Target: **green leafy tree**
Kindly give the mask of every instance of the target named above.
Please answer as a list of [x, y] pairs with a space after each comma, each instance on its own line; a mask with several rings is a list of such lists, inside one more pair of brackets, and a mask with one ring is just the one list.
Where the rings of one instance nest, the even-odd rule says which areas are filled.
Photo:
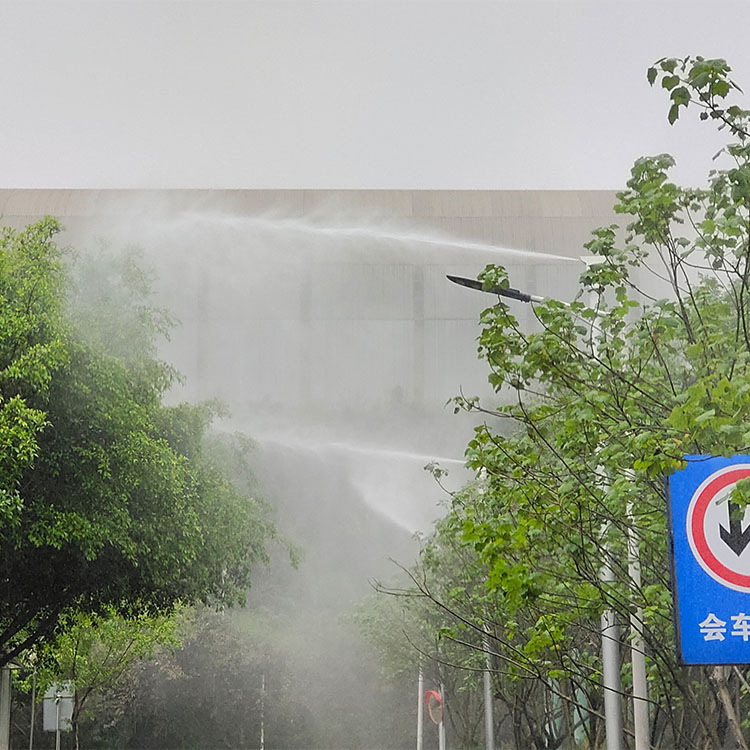
[[[356, 619], [381, 656], [383, 667], [402, 679], [412, 678], [421, 665], [429, 686], [445, 685], [449, 743], [467, 748], [484, 746], [483, 672], [491, 669], [495, 739], [503, 747], [530, 748], [552, 748], [560, 746], [571, 732], [584, 737], [588, 726], [581, 719], [581, 711], [591, 709], [591, 700], [596, 700], [596, 692], [585, 685], [565, 683], [558, 678], [550, 678], [527, 654], [518, 632], [532, 623], [524, 611], [514, 612], [513, 629], [505, 627], [512, 618], [487, 584], [490, 570], [471, 546], [464, 541], [462, 508], [482, 504], [486, 490], [482, 481], [474, 482], [453, 495], [452, 511], [437, 523], [434, 532], [423, 539], [418, 564], [401, 571], [407, 575], [402, 585], [378, 583], [376, 595], [362, 605]], [[572, 706], [561, 699], [561, 693], [573, 696]], [[391, 595], [383, 600], [382, 593]]]
[[[462, 584], [466, 594], [434, 597], [446, 615], [476, 630], [489, 620], [495, 654], [512, 681], [541, 684], [551, 710], [560, 699], [568, 706], [565, 724], [555, 735], [533, 740], [541, 748], [577, 741], [596, 748], [605, 744], [601, 708], [600, 616], [611, 609], [646, 650], [651, 720], [651, 744], [656, 747], [721, 747], [729, 735], [738, 747], [748, 747], [742, 723], [750, 709], [746, 672], [734, 667], [680, 667], [675, 661], [663, 481], [691, 454], [733, 455], [750, 449], [750, 113], [729, 100], [739, 91], [724, 60], [663, 59], [647, 72], [649, 83], [662, 85], [670, 97], [669, 121], [673, 124], [687, 108], [699, 108], [701, 119], [717, 123], [731, 135], [718, 168], [709, 173], [707, 188], [682, 188], [668, 179], [674, 161], [668, 154], [638, 159], [615, 208], [624, 224], [599, 228], [585, 247], [596, 259], [581, 277], [581, 295], [574, 301], [547, 300], [533, 305], [538, 325], [525, 331], [514, 316], [513, 304], [501, 298], [481, 315], [480, 352], [491, 368], [490, 378], [501, 403], [494, 409], [473, 399], [457, 399], [457, 406], [485, 415], [466, 451], [469, 465], [483, 477], [483, 491], [454, 499], [449, 522], [457, 540], [476, 555], [487, 576], [480, 594], [475, 579]], [[504, 268], [490, 265], [481, 276], [487, 291], [511, 285]], [[452, 581], [454, 576], [438, 566], [426, 569], [438, 581]], [[746, 489], [739, 484], [732, 498], [741, 509], [747, 505]], [[603, 562], [611, 565], [615, 581], [601, 580]], [[623, 670], [623, 691], [631, 691], [628, 663]], [[414, 589], [428, 598], [429, 578]], [[621, 649], [627, 663], [629, 649], [626, 637]], [[626, 712], [626, 731], [632, 731], [631, 716]]]
[[265, 505], [238, 489], [227, 479], [223, 466], [207, 448], [208, 428], [217, 410], [212, 404], [166, 406], [163, 397], [177, 375], [155, 357], [155, 345], [164, 318], [149, 307], [144, 279], [127, 263], [110, 273], [106, 284], [121, 291], [104, 298], [125, 300], [119, 307], [95, 306], [96, 315], [89, 315], [86, 335], [79, 333], [65, 296], [72, 287], [70, 273], [54, 240], [60, 226], [49, 218], [20, 232], [5, 229], [0, 240], [0, 546], [0, 665], [54, 633], [65, 614], [115, 612], [127, 617], [170, 612], [176, 603], [209, 602], [224, 605], [243, 600], [253, 564], [266, 558], [265, 543], [274, 533]]
[[20, 484], [25, 472], [33, 463], [39, 452], [38, 438], [47, 423], [45, 413], [40, 407], [48, 391], [52, 375], [66, 363], [67, 355], [62, 336], [61, 305], [65, 288], [65, 279], [60, 258], [52, 239], [60, 227], [52, 220], [46, 219], [20, 234], [4, 228], [0, 237], [0, 368], [0, 521], [5, 525], [18, 525], [23, 501], [20, 492]]
[[177, 632], [179, 614], [150, 616], [144, 614], [127, 620], [111, 609], [100, 614], [76, 612], [65, 618], [58, 638], [42, 647], [38, 663], [25, 687], [34, 689], [38, 695], [44, 694], [52, 684], [69, 681], [74, 687], [71, 723], [75, 746], [79, 748], [79, 727], [90, 698], [97, 693], [117, 686], [139, 660], [152, 658], [157, 651], [166, 647], [177, 648], [180, 644]]

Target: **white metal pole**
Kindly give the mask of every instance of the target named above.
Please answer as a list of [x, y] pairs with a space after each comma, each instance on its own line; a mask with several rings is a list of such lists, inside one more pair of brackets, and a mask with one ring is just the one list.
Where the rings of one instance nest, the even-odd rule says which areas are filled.
[[446, 745], [445, 723], [446, 717], [445, 690], [444, 685], [441, 681], [439, 691], [442, 704], [442, 711], [441, 720], [438, 726], [439, 740], [439, 750], [447, 750]]
[[259, 744], [260, 750], [264, 750], [265, 746], [264, 716], [265, 708], [265, 672], [262, 673], [261, 690], [260, 717], [260, 742]]
[[[601, 640], [606, 741], [607, 750], [622, 750], [622, 743], [623, 737], [621, 707], [621, 687], [619, 657], [619, 628], [616, 622], [614, 610], [608, 609], [601, 614]], [[607, 558], [600, 569], [600, 577], [603, 583], [609, 583], [614, 582], [615, 578], [608, 558], [609, 552], [605, 547], [605, 554]]]
[[5, 666], [0, 669], [0, 750], [9, 750], [10, 744], [10, 723], [11, 701], [11, 671], [9, 667]]
[[[621, 685], [619, 649], [619, 631], [614, 610], [606, 609], [601, 616], [601, 642], [605, 721], [607, 750], [621, 750], [623, 741]], [[604, 558], [600, 571], [600, 579], [605, 585], [614, 582], [615, 578], [611, 563], [609, 545], [604, 541]], [[594, 316], [591, 325], [591, 343], [594, 355], [599, 354], [594, 332], [598, 316]], [[602, 262], [601, 256], [584, 256], [580, 258], [588, 266]], [[598, 295], [592, 289], [589, 300], [589, 307], [595, 311], [598, 306]], [[605, 522], [602, 528], [602, 537], [606, 537], [608, 526]]]
[[[647, 750], [650, 746], [650, 735], [648, 711], [648, 690], [646, 673], [645, 652], [644, 643], [642, 635], [643, 613], [643, 607], [639, 606], [630, 614], [631, 632], [631, 643], [632, 687], [635, 745], [635, 750]], [[627, 536], [629, 576], [636, 598], [640, 590], [641, 582], [641, 570], [638, 541], [633, 525], [632, 505], [629, 501], [626, 510], [629, 523]]]
[[418, 678], [417, 727], [417, 735], [416, 750], [423, 750], [423, 735], [424, 713], [424, 679], [422, 667], [419, 667]]
[[485, 746], [486, 750], [495, 750], [494, 733], [494, 719], [493, 700], [491, 678], [491, 656], [488, 637], [489, 627], [485, 622], [483, 626], [485, 633], [483, 639], [483, 643], [485, 654], [485, 669], [483, 673], [484, 703], [485, 737]]

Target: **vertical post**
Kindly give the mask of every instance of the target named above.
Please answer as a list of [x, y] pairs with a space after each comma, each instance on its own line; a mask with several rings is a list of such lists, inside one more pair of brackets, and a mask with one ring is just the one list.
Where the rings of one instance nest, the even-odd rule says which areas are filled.
[[[607, 750], [621, 750], [623, 741], [619, 647], [619, 630], [613, 609], [606, 609], [601, 616], [601, 642], [606, 740]], [[615, 577], [611, 563], [609, 546], [604, 538], [604, 558], [600, 571], [600, 580], [605, 584], [615, 582]], [[591, 343], [593, 356], [598, 355], [598, 347], [595, 337], [595, 331], [598, 314], [591, 321]], [[601, 256], [584, 256], [580, 259], [589, 267], [603, 260]], [[592, 289], [589, 300], [589, 307], [596, 312], [598, 306], [598, 294]], [[606, 537], [609, 525], [605, 523], [602, 528], [601, 537]]]
[[55, 750], [60, 750], [61, 744], [61, 700], [62, 694], [58, 691], [55, 696], [56, 714], [56, 729]]
[[265, 697], [265, 673], [262, 673], [261, 690], [260, 717], [260, 750], [264, 750], [265, 745], [264, 730], [264, 719]]
[[[606, 737], [606, 744], [607, 750], [622, 750], [621, 687], [619, 661], [619, 630], [613, 609], [606, 609], [601, 616], [601, 640]], [[603, 583], [610, 583], [615, 580], [609, 559], [609, 550], [605, 549], [607, 557], [601, 568], [600, 577]]]
[[447, 750], [446, 745], [445, 724], [446, 714], [445, 691], [444, 685], [441, 681], [439, 691], [442, 704], [442, 713], [441, 720], [438, 726], [439, 746], [439, 750]]
[[424, 678], [421, 664], [419, 668], [418, 679], [417, 726], [417, 733], [416, 750], [423, 750], [423, 736], [424, 714]]
[[10, 746], [10, 721], [11, 699], [11, 670], [6, 666], [0, 669], [0, 750], [9, 750]]
[[483, 673], [484, 703], [485, 739], [485, 750], [494, 750], [495, 746], [494, 737], [494, 719], [493, 700], [491, 680], [491, 655], [488, 636], [489, 630], [487, 623], [484, 623], [483, 627], [485, 632], [483, 639], [483, 645], [485, 653], [485, 669]]
[[[650, 746], [650, 737], [648, 711], [648, 698], [644, 644], [642, 634], [643, 610], [640, 604], [630, 616], [631, 632], [631, 649], [633, 713], [634, 717], [635, 750], [647, 750]], [[641, 569], [637, 535], [633, 527], [632, 503], [628, 502], [626, 510], [629, 523], [627, 537], [629, 577], [636, 596], [638, 596], [641, 584]]]
[[31, 711], [29, 739], [29, 750], [33, 750], [33, 746], [35, 722], [36, 696], [36, 668], [35, 666], [32, 675]]

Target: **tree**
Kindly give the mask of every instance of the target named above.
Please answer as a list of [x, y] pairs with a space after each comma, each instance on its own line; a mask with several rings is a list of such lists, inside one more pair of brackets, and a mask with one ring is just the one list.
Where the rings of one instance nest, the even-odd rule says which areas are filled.
[[60, 229], [55, 222], [47, 219], [19, 234], [4, 228], [0, 241], [0, 344], [0, 373], [2, 388], [0, 392], [0, 518], [3, 524], [17, 524], [23, 501], [19, 492], [21, 479], [38, 454], [38, 437], [46, 423], [44, 410], [34, 407], [26, 393], [37, 393], [41, 400], [47, 392], [52, 373], [63, 365], [66, 353], [61, 336], [61, 304], [64, 280], [59, 255], [52, 246], [52, 236]]
[[121, 292], [104, 297], [126, 301], [118, 308], [97, 307], [84, 336], [74, 325], [73, 307], [66, 306], [66, 292], [72, 289], [72, 275], [53, 239], [60, 226], [50, 218], [19, 232], [5, 229], [0, 240], [0, 541], [3, 561], [0, 577], [0, 665], [56, 632], [63, 616], [75, 612], [98, 614], [112, 611], [127, 617], [170, 612], [177, 603], [209, 602], [224, 606], [243, 599], [253, 564], [265, 558], [265, 542], [275, 534], [265, 505], [235, 488], [205, 444], [209, 426], [218, 409], [212, 404], [167, 406], [163, 398], [177, 374], [155, 357], [155, 343], [164, 318], [148, 306], [148, 288], [132, 263], [122, 263], [105, 282]]
[[[626, 219], [626, 229], [616, 225], [596, 229], [586, 249], [600, 259], [581, 275], [581, 296], [572, 302], [548, 300], [533, 305], [538, 328], [524, 331], [502, 297], [482, 314], [479, 346], [501, 405], [492, 408], [474, 399], [457, 398], [457, 405], [486, 417], [467, 448], [468, 463], [483, 479], [483, 491], [454, 498], [450, 524], [459, 543], [474, 552], [487, 574], [481, 596], [475, 580], [467, 583], [465, 597], [439, 598], [440, 606], [470, 630], [490, 625], [493, 649], [506, 674], [517, 682], [534, 681], [548, 697], [567, 704], [567, 724], [559, 735], [544, 740], [550, 748], [585, 731], [589, 747], [604, 743], [601, 710], [600, 615], [614, 609], [621, 623], [633, 623], [631, 636], [645, 643], [652, 725], [651, 744], [656, 747], [720, 747], [729, 732], [737, 746], [748, 747], [741, 723], [750, 708], [746, 675], [741, 669], [678, 666], [674, 653], [663, 480], [691, 454], [733, 455], [750, 449], [750, 113], [728, 100], [739, 91], [724, 60], [664, 59], [648, 70], [648, 80], [670, 92], [669, 122], [674, 123], [686, 108], [699, 107], [701, 118], [728, 130], [731, 139], [723, 153], [730, 166], [710, 172], [707, 188], [683, 188], [668, 180], [674, 161], [668, 154], [638, 159], [614, 209]], [[510, 285], [501, 266], [489, 266], [481, 275], [486, 291]], [[746, 487], [738, 485], [731, 499], [742, 508], [748, 503]], [[603, 581], [600, 572], [605, 560], [613, 567], [615, 581]], [[427, 568], [427, 573], [451, 581], [445, 570]], [[629, 669], [623, 669], [623, 690], [630, 691]], [[429, 597], [426, 585], [415, 590]]]
[[43, 646], [39, 660], [25, 686], [40, 695], [55, 683], [70, 682], [74, 687], [71, 723], [76, 748], [79, 747], [79, 727], [91, 695], [116, 687], [139, 660], [152, 658], [157, 651], [166, 647], [175, 648], [180, 645], [177, 633], [179, 614], [150, 616], [144, 614], [127, 620], [110, 610], [97, 615], [77, 611], [64, 619], [59, 636]]
[[[558, 696], [559, 680], [548, 689], [513, 632], [497, 628], [496, 623], [510, 620], [509, 613], [486, 586], [489, 568], [463, 539], [463, 518], [456, 508], [481, 503], [485, 488], [478, 480], [453, 495], [453, 510], [436, 523], [433, 533], [423, 539], [418, 564], [401, 570], [406, 574], [406, 582], [388, 584], [378, 583], [376, 595], [360, 607], [358, 620], [368, 638], [380, 652], [383, 666], [399, 675], [412, 678], [421, 665], [428, 684], [446, 686], [446, 711], [451, 743], [467, 748], [483, 746], [484, 710], [482, 676], [489, 663], [492, 674], [494, 737], [503, 747], [533, 748], [556, 748], [568, 737], [568, 728], [582, 735], [587, 728], [580, 719], [577, 705], [572, 711]], [[578, 689], [575, 701], [588, 708], [595, 692]], [[523, 611], [515, 613], [516, 630], [531, 624]], [[382, 593], [391, 595], [384, 602]], [[432, 468], [439, 476], [443, 470]]]

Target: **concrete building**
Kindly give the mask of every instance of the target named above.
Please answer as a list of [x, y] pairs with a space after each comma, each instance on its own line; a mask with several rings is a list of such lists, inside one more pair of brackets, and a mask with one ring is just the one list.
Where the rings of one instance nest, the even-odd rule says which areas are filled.
[[[360, 411], [405, 403], [439, 408], [462, 388], [467, 393], [486, 393], [486, 366], [476, 359], [477, 315], [494, 299], [452, 286], [444, 279], [447, 273], [474, 276], [490, 261], [507, 266], [513, 285], [538, 294], [573, 299], [582, 266], [576, 261], [593, 228], [614, 223], [614, 192], [601, 191], [259, 190], [11, 190], [0, 190], [0, 213], [3, 223], [18, 227], [48, 214], [59, 217], [66, 229], [61, 241], [79, 248], [92, 248], [102, 241], [114, 247], [140, 245], [157, 272], [158, 301], [171, 309], [181, 323], [164, 353], [187, 376], [186, 397], [222, 397], [240, 415], [258, 408]], [[518, 318], [531, 326], [530, 311], [519, 305]]]

